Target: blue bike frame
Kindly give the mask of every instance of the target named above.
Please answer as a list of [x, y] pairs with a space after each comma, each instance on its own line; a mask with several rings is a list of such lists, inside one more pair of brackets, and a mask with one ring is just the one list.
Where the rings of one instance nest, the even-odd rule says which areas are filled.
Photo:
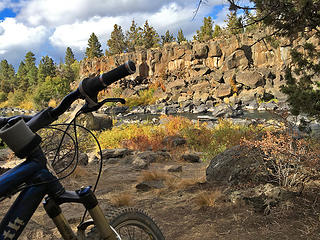
[[76, 191], [66, 191], [59, 181], [54, 175], [50, 173], [46, 166], [47, 159], [39, 146], [33, 151], [32, 151], [24, 162], [0, 176], [0, 199], [13, 195], [19, 187], [26, 185], [13, 204], [0, 224], [0, 240], [16, 240], [20, 235], [40, 203], [45, 196], [45, 200], [43, 204], [46, 211], [49, 216], [53, 221], [61, 234], [63, 239], [70, 240], [76, 240], [77, 238], [63, 215], [59, 205], [70, 202], [83, 204], [93, 219], [88, 221], [80, 223], [77, 230], [83, 233], [88, 226], [95, 224], [104, 240], [109, 239], [115, 240], [116, 236], [104, 215], [93, 192], [91, 191], [91, 187], [82, 188]]
[[11, 196], [21, 184], [33, 185], [21, 191], [21, 192], [1, 222], [0, 227], [0, 239], [17, 239], [30, 219], [40, 203], [46, 194], [54, 194], [61, 193], [64, 189], [55, 176], [52, 175], [45, 166], [46, 158], [39, 147], [27, 160], [0, 176], [0, 198]]

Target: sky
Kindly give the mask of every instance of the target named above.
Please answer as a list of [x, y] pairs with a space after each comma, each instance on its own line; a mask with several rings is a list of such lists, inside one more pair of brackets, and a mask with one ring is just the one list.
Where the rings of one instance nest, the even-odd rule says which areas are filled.
[[113, 29], [114, 24], [120, 25], [125, 33], [129, 28], [133, 19], [134, 19], [138, 26], [142, 27], [147, 19], [149, 23], [157, 32], [161, 36], [168, 30], [175, 35], [181, 27], [185, 36], [190, 40], [203, 23], [203, 18], [209, 16], [213, 18], [215, 24], [223, 26], [228, 10], [228, 6], [225, 0], [207, 0], [205, 4], [201, 5], [199, 11], [194, 18], [194, 14], [199, 0], [159, 0], [155, 1], [145, 0], [0, 0], [0, 60], [5, 59], [14, 66], [16, 70], [28, 51], [32, 51], [35, 55], [38, 63], [42, 57], [47, 55], [52, 58], [57, 63], [63, 62], [67, 46], [71, 48], [75, 56], [79, 60], [83, 59], [90, 35], [93, 32], [97, 35], [104, 51], [107, 47], [107, 42]]

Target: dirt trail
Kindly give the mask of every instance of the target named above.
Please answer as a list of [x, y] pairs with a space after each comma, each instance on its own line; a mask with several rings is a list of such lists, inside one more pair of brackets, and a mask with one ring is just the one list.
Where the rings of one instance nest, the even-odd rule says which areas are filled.
[[[169, 162], [165, 163], [155, 163], [151, 165], [150, 170], [161, 170], [166, 171], [169, 165], [182, 165], [182, 173], [168, 173], [181, 185], [167, 184], [165, 188], [144, 192], [138, 192], [135, 187], [141, 178], [141, 171], [135, 170], [125, 164], [105, 164], [100, 184], [96, 193], [103, 209], [107, 208], [112, 200], [119, 196], [129, 196], [134, 206], [146, 210], [161, 227], [167, 240], [184, 240], [241, 239], [245, 240], [256, 239], [320, 239], [319, 207], [317, 201], [317, 194], [310, 196], [298, 196], [272, 209], [269, 215], [258, 212], [250, 205], [244, 203], [232, 204], [226, 198], [224, 192], [229, 188], [225, 186], [213, 186], [204, 182], [206, 163], [195, 163]], [[46, 240], [61, 239], [52, 222], [45, 214], [43, 207], [40, 206], [22, 234], [21, 239], [42, 239]], [[78, 172], [79, 177], [74, 177], [63, 182], [67, 190], [77, 189], [81, 186], [92, 185], [97, 173], [97, 166], [90, 166]], [[61, 206], [66, 217], [75, 227], [82, 216], [82, 207], [76, 204]], [[209, 207], [200, 207], [202, 192], [216, 194], [216, 201]], [[2, 217], [15, 198], [11, 198], [1, 202], [0, 216]]]

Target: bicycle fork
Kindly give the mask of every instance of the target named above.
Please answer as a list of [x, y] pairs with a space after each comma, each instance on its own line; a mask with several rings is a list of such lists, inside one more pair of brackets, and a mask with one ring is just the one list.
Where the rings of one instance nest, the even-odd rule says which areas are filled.
[[79, 236], [77, 237], [71, 228], [70, 224], [68, 222], [65, 218], [59, 205], [70, 202], [78, 203], [82, 203], [89, 213], [93, 221], [84, 222], [79, 228], [80, 230], [84, 230], [90, 225], [95, 224], [100, 234], [101, 239], [112, 240], [120, 240], [115, 231], [114, 231], [105, 217], [101, 209], [95, 196], [89, 187], [76, 191], [67, 191], [58, 197], [54, 198], [47, 197], [44, 203], [44, 207], [48, 215], [53, 221], [62, 236], [66, 240], [76, 240], [83, 237]]

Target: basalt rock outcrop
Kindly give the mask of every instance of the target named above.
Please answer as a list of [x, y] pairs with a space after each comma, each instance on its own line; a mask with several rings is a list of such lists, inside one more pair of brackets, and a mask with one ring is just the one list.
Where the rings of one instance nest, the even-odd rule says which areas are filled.
[[213, 39], [207, 42], [185, 42], [180, 44], [174, 43], [167, 44], [161, 48], [147, 49], [142, 49], [136, 52], [85, 60], [81, 64], [80, 75], [84, 77], [97, 75], [102, 72], [110, 70], [130, 59], [136, 63], [137, 69], [136, 73], [119, 82], [123, 97], [127, 97], [138, 94], [140, 90], [146, 89], [150, 83], [157, 83], [161, 86], [155, 92], [159, 102], [164, 102], [182, 104], [187, 101], [197, 105], [204, 103], [214, 104], [220, 102], [235, 103], [240, 101], [245, 105], [256, 99], [268, 100], [274, 98], [284, 101], [286, 97], [280, 92], [280, 86], [284, 84], [284, 68], [290, 64], [290, 49], [295, 45], [304, 41], [314, 42], [318, 45], [315, 38], [291, 41], [280, 38], [278, 47], [274, 47], [266, 41], [259, 41], [261, 33], [237, 35]]

